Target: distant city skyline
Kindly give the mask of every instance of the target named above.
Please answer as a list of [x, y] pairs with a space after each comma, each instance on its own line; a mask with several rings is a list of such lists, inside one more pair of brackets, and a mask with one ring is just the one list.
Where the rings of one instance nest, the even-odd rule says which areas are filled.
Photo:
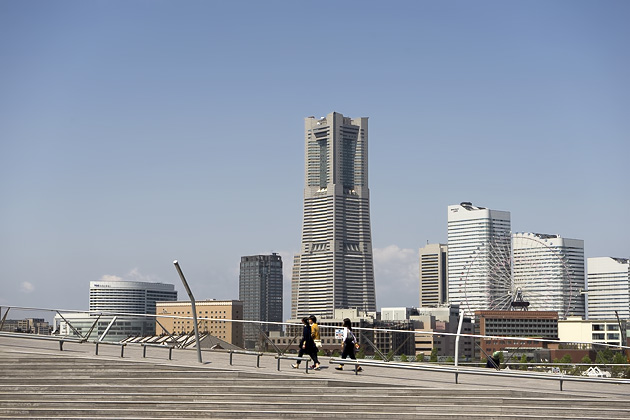
[[[403, 2], [398, 3], [352, 2], [335, 6], [346, 13], [325, 13], [308, 4], [290, 2], [254, 3], [243, 9], [239, 3], [50, 2], [10, 1], [0, 2], [0, 55], [4, 64], [0, 84], [0, 305], [88, 309], [89, 282], [112, 279], [171, 283], [183, 297], [185, 292], [171, 261], [178, 259], [197, 299], [234, 299], [237, 295], [240, 256], [277, 253], [284, 259], [284, 314], [290, 314], [291, 265], [300, 248], [304, 178], [303, 118], [338, 110], [346, 115], [370, 117], [370, 210], [377, 307], [416, 306], [419, 295], [418, 249], [429, 243], [447, 243], [446, 206], [466, 201], [511, 212], [513, 232], [544, 232], [583, 240], [585, 257], [630, 257], [630, 235], [627, 152], [630, 141], [630, 49], [630, 3], [625, 1]], [[325, 14], [327, 31], [314, 31]]]

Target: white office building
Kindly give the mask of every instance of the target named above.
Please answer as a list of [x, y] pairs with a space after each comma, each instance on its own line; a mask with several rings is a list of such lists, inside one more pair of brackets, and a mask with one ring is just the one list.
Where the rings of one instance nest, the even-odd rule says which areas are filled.
[[616, 319], [615, 310], [621, 319], [630, 319], [630, 260], [625, 258], [601, 257], [596, 257], [587, 259], [588, 287], [588, 313], [589, 319], [597, 320]]
[[510, 213], [506, 211], [491, 210], [486, 208], [474, 206], [469, 201], [460, 204], [448, 206], [448, 299], [451, 304], [459, 304], [468, 316], [473, 316], [474, 311], [495, 309], [504, 297], [504, 284], [510, 281]]
[[527, 233], [515, 233], [512, 238], [513, 265], [512, 272], [513, 279], [512, 294], [519, 290], [522, 294], [522, 299], [530, 304], [528, 309], [536, 311], [557, 311], [561, 320], [569, 316], [585, 316], [585, 301], [583, 293], [585, 289], [584, 250], [584, 240], [564, 238], [555, 234]]
[[144, 315], [156, 315], [156, 301], [177, 301], [177, 292], [172, 284], [130, 281], [120, 281], [90, 281], [89, 302], [89, 314], [69, 313], [55, 315], [55, 328], [63, 335], [79, 335], [90, 340], [119, 341], [130, 336], [143, 336], [155, 334], [155, 317], [133, 316], [133, 314]]

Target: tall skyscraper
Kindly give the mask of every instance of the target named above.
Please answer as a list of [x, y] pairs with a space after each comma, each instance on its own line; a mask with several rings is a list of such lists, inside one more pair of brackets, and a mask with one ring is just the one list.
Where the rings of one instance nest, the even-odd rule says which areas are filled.
[[530, 302], [529, 310], [539, 311], [557, 311], [561, 319], [571, 316], [585, 316], [585, 301], [582, 293], [585, 289], [584, 250], [584, 240], [564, 238], [555, 234], [527, 233], [514, 233], [512, 239], [513, 265], [512, 269], [513, 283], [513, 291], [521, 290], [524, 301]]
[[446, 303], [447, 299], [448, 286], [447, 259], [447, 246], [443, 244], [428, 244], [419, 250], [420, 262], [420, 307], [436, 307]]
[[[282, 260], [280, 255], [274, 253], [270, 255], [242, 256], [240, 264], [239, 287], [239, 298], [243, 303], [243, 319], [254, 321], [283, 322], [282, 310], [283, 302], [283, 283]], [[259, 339], [261, 329], [266, 335], [271, 331], [277, 331], [281, 330], [281, 325], [245, 323], [243, 330], [245, 346], [247, 348], [254, 348]]]
[[464, 202], [459, 205], [448, 206], [448, 294], [449, 302], [453, 304], [460, 304], [466, 315], [473, 316], [475, 311], [494, 309], [497, 301], [504, 298], [503, 284], [510, 279], [509, 258], [505, 261], [505, 249], [510, 250], [510, 213], [506, 211], [500, 211], [474, 206], [469, 202]]
[[630, 319], [630, 260], [625, 258], [599, 257], [594, 258], [588, 258], [587, 262], [588, 282], [588, 319], [601, 320], [605, 319], [612, 320], [616, 319], [615, 310], [621, 319]]
[[369, 205], [368, 170], [368, 118], [351, 119], [339, 113], [333, 112], [319, 119], [309, 117], [305, 119], [305, 171], [304, 212], [300, 255], [294, 259], [295, 266], [292, 281], [292, 317], [298, 318], [312, 314], [331, 319], [336, 308], [356, 308], [375, 312], [376, 307]]

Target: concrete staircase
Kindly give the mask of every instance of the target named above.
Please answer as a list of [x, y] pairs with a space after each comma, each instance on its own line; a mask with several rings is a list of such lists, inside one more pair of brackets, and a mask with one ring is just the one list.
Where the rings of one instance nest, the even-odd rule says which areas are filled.
[[371, 419], [444, 419], [456, 417], [471, 419], [630, 419], [630, 402], [623, 398], [596, 398], [566, 393], [515, 390], [491, 391], [480, 388], [456, 386], [433, 388], [389, 384], [385, 378], [378, 383], [365, 383], [347, 371], [339, 379], [274, 372], [261, 373], [254, 368], [248, 371], [220, 368], [181, 366], [170, 363], [67, 355], [63, 353], [22, 355], [0, 351], [0, 418], [5, 419], [106, 419], [215, 418], [334, 418]]

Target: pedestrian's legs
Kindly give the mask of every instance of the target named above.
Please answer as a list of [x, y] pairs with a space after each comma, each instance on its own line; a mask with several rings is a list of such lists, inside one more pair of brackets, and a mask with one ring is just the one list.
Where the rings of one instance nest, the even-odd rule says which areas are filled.
[[[353, 359], [353, 353], [350, 352], [353, 350], [353, 345], [351, 343], [350, 345], [346, 342], [344, 345], [343, 351], [341, 357], [342, 359], [346, 359], [348, 356], [352, 355], [351, 359], [352, 357]], [[342, 370], [344, 365], [342, 362], [336, 369], [338, 370]], [[351, 348], [352, 346], [352, 349], [349, 348]]]
[[[301, 345], [298, 353], [298, 357], [302, 357], [305, 351]], [[291, 365], [294, 368], [299, 368], [299, 366], [301, 362], [300, 360], [297, 360], [296, 363]]]
[[311, 358], [313, 362], [313, 367], [315, 367], [319, 366], [320, 363], [318, 359], [318, 354], [317, 356], [318, 351], [316, 347], [315, 349], [311, 349], [309, 355]]

